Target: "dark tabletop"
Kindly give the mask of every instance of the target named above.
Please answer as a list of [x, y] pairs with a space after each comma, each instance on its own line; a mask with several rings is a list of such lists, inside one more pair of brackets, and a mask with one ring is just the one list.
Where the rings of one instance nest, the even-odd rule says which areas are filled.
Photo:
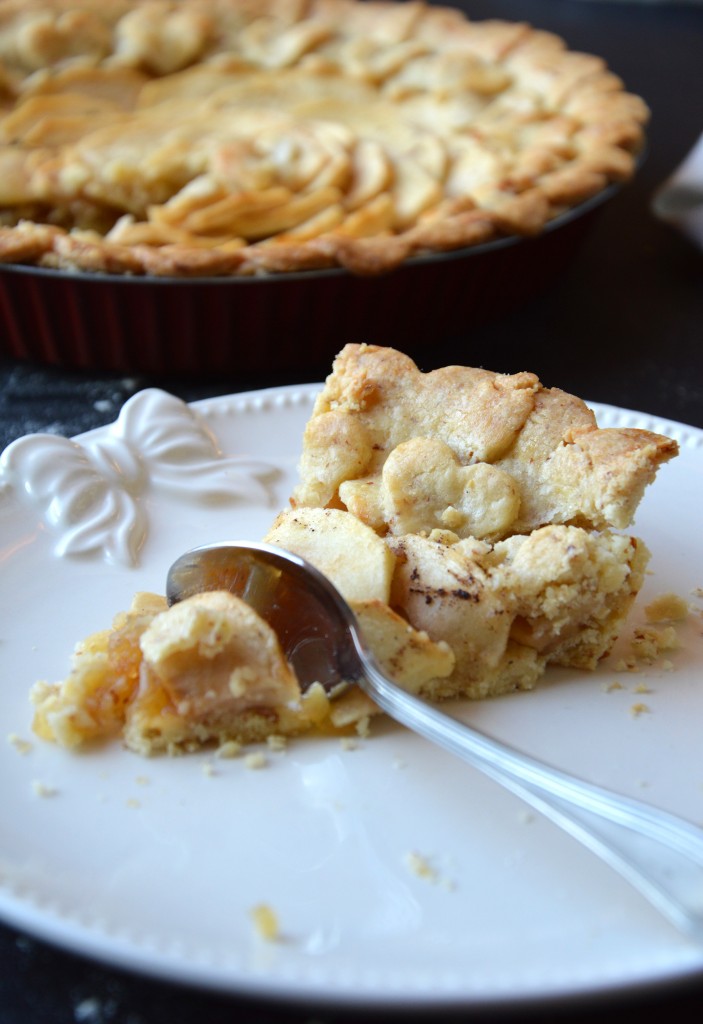
[[[644, 96], [652, 111], [646, 158], [635, 179], [603, 209], [576, 257], [547, 291], [516, 310], [457, 337], [433, 346], [422, 361], [423, 370], [449, 363], [481, 363], [491, 369], [510, 372], [526, 369], [538, 373], [545, 384], [573, 391], [589, 399], [646, 412], [703, 427], [703, 252], [651, 214], [651, 196], [687, 153], [703, 129], [703, 9], [693, 5], [575, 0], [475, 0], [458, 4], [475, 18], [500, 17], [526, 21], [564, 36], [571, 48], [602, 55], [632, 91]], [[348, 1019], [350, 1015], [337, 1009], [280, 1006], [223, 997], [129, 975], [56, 949], [0, 924], [0, 1024], [219, 1024], [226, 1022], [277, 1024]], [[113, 421], [125, 399], [144, 386], [161, 386], [188, 401], [250, 388], [320, 379], [311, 371], [243, 377], [234, 372], [211, 380], [91, 374], [0, 359], [0, 449], [20, 435], [44, 429], [69, 436]], [[530, 1005], [501, 1014], [503, 1019], [638, 1020], [644, 1009], [685, 1022], [700, 1020], [703, 1004], [703, 977], [672, 988], [653, 987], [549, 1006]], [[460, 1010], [422, 1015], [422, 1020], [482, 1018], [484, 1013]]]

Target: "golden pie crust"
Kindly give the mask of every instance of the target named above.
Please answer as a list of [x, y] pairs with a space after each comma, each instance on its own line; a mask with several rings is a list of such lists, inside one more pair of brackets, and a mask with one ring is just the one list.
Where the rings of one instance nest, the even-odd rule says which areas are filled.
[[480, 368], [448, 366], [423, 374], [410, 357], [389, 347], [349, 344], [339, 353], [305, 429], [298, 484], [291, 499], [294, 506], [343, 506], [380, 534], [430, 533], [434, 529], [449, 529], [460, 538], [472, 537], [493, 542], [549, 525], [564, 524], [595, 530], [628, 528], [646, 487], [653, 481], [659, 467], [679, 452], [675, 440], [649, 431], [629, 428], [599, 428], [594, 415], [584, 401], [557, 388], [546, 388], [534, 373], [501, 374]]
[[381, 273], [414, 256], [469, 247], [505, 235], [535, 235], [556, 217], [633, 174], [649, 111], [597, 57], [570, 51], [559, 37], [522, 23], [468, 20], [459, 10], [420, 3], [335, 0], [0, 0], [0, 262], [113, 273], [190, 276], [249, 275], [341, 266], [362, 274]]

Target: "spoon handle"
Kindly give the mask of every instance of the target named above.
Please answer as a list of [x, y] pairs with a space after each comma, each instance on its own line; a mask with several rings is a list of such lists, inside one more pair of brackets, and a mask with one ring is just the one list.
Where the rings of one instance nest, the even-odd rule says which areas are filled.
[[476, 767], [526, 801], [589, 848], [623, 876], [681, 931], [703, 943], [703, 830], [671, 814], [578, 779], [529, 757], [453, 718], [387, 680], [364, 650], [358, 647], [367, 677], [359, 682], [379, 706], [394, 719]]

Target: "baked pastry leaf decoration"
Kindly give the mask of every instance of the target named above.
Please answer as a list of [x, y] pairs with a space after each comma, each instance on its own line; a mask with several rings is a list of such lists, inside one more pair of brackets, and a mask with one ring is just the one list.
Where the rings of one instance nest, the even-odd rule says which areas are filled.
[[542, 384], [533, 373], [505, 375], [481, 369], [453, 366], [422, 373], [409, 357], [392, 349], [369, 345], [348, 345], [339, 353], [306, 427], [298, 483], [291, 500], [295, 507], [341, 505], [382, 534], [400, 535], [448, 528], [460, 538], [472, 537], [493, 542], [547, 525], [568, 524], [595, 530], [629, 527], [643, 492], [662, 464], [677, 454], [678, 446], [672, 439], [641, 429], [598, 428], [594, 414], [581, 399]]

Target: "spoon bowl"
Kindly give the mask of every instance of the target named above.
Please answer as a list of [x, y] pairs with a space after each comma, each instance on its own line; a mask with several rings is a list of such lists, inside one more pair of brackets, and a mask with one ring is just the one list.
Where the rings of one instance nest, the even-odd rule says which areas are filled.
[[266, 544], [230, 542], [199, 547], [181, 556], [168, 571], [166, 593], [169, 605], [204, 591], [229, 590], [250, 604], [259, 615], [273, 627], [303, 689], [319, 681], [332, 697], [355, 682], [392, 718], [477, 768], [517, 795], [579, 840], [636, 887], [673, 925], [696, 940], [703, 943], [703, 830], [665, 811], [609, 791], [547, 765], [484, 734], [409, 693], [385, 675], [365, 641], [353, 611], [328, 578], [300, 556]]
[[243, 599], [269, 623], [274, 630], [304, 693], [314, 681], [320, 683], [329, 694], [338, 693], [350, 683], [360, 681], [363, 675], [362, 658], [362, 643], [355, 616], [347, 603], [327, 578], [314, 567], [298, 556], [264, 544], [232, 544], [205, 545], [186, 553], [173, 564], [167, 576], [166, 596], [170, 605], [202, 591], [227, 590]]

